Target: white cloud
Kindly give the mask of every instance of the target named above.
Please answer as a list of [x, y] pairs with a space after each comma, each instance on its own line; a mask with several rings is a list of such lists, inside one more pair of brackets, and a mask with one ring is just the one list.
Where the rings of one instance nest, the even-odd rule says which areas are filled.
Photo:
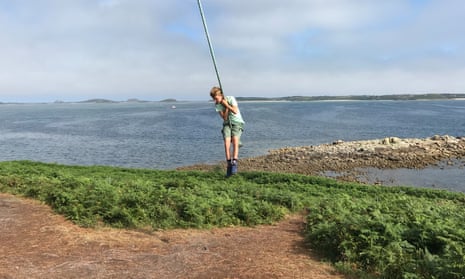
[[[223, 85], [230, 94], [244, 96], [291, 95], [300, 94], [327, 95], [380, 93], [384, 94], [424, 92], [460, 92], [465, 86], [461, 77], [465, 71], [464, 42], [461, 29], [465, 22], [461, 12], [465, 7], [465, 2], [457, 0], [401, 0], [385, 1], [361, 0], [356, 2], [347, 0], [259, 0], [246, 3], [227, 0], [203, 0], [203, 5], [215, 49]], [[12, 2], [0, 1], [0, 101], [17, 99], [52, 100], [58, 98], [68, 100], [99, 97], [122, 100], [135, 97], [155, 100], [170, 97], [181, 99], [205, 99], [211, 85], [217, 83], [204, 34], [196, 1], [176, 0], [172, 1], [126, 0], [67, 0], [20, 0]]]

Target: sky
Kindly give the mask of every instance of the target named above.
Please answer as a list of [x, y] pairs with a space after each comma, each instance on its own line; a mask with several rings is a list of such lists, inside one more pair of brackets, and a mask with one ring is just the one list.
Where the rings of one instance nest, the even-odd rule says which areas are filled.
[[[251, 1], [221, 0], [203, 0], [201, 3], [204, 11], [222, 85], [226, 95], [247, 97], [365, 95], [438, 93], [465, 93], [465, 37], [463, 33], [465, 0], [257, 0]], [[171, 98], [179, 100], [208, 100], [210, 88], [218, 84], [196, 0], [0, 0], [0, 102], [33, 102], [76, 101], [99, 98], [121, 101], [134, 98], [153, 101]]]

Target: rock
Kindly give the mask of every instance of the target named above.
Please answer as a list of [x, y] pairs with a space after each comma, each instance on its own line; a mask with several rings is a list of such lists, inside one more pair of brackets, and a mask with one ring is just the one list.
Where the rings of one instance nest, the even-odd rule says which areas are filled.
[[[371, 167], [380, 168], [414, 168], [419, 169], [436, 164], [444, 160], [451, 160], [465, 158], [465, 137], [435, 136], [429, 138], [421, 139], [415, 139], [392, 137], [381, 139], [345, 142], [339, 139], [331, 144], [323, 144], [315, 146], [299, 147], [287, 147], [275, 150], [270, 150], [267, 155], [241, 159], [241, 171], [258, 171], [287, 172], [311, 175], [321, 175], [326, 171], [347, 172], [353, 172], [361, 168]], [[218, 165], [197, 165], [178, 169], [210, 170], [218, 167]], [[225, 162], [218, 163], [221, 168], [225, 167]]]
[[384, 138], [381, 142], [381, 144], [385, 145], [401, 143], [403, 141], [400, 138], [396, 137], [386, 137], [388, 138]]

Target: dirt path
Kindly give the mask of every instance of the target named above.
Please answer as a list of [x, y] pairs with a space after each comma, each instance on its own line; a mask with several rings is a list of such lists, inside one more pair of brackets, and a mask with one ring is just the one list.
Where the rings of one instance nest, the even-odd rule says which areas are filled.
[[51, 211], [49, 207], [34, 201], [0, 193], [0, 278], [165, 278], [344, 278], [336, 273], [331, 267], [318, 261], [304, 245], [302, 233], [304, 221], [302, 216], [293, 216], [273, 226], [261, 226], [254, 228], [234, 228], [203, 230], [174, 230], [149, 233], [110, 229], [86, 229], [78, 227]]
[[[33, 201], [0, 193], [0, 279], [15, 278], [188, 278], [344, 278], [335, 274], [331, 267], [318, 261], [305, 246], [302, 232], [304, 221], [302, 216], [293, 216], [273, 226], [261, 226], [253, 228], [234, 228], [203, 230], [174, 230], [149, 233], [109, 229], [92, 230], [78, 227], [52, 212], [50, 208]], [[435, 136], [427, 139], [408, 139], [388, 138], [379, 140], [335, 143], [316, 146], [288, 148], [272, 151], [268, 155], [241, 160], [241, 170], [257, 170], [314, 174], [329, 170], [349, 172], [359, 167], [398, 168], [421, 168], [449, 158], [465, 158], [465, 137]], [[213, 169], [219, 165], [198, 165], [182, 168], [205, 170]]]

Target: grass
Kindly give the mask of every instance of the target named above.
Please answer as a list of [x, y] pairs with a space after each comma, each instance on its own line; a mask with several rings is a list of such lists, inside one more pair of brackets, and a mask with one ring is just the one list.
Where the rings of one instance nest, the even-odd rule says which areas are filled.
[[332, 262], [350, 277], [363, 278], [465, 278], [465, 195], [446, 191], [400, 187], [369, 186], [352, 183], [342, 183], [330, 179], [290, 174], [246, 172], [228, 179], [219, 171], [205, 172], [165, 171], [93, 166], [89, 167], [49, 164], [26, 161], [0, 162], [0, 191], [30, 197], [44, 202], [80, 226], [92, 227], [102, 225], [120, 228], [148, 228], [159, 229], [182, 228], [206, 228], [238, 225], [251, 226], [279, 221], [288, 213], [307, 211], [306, 239], [313, 249]]

